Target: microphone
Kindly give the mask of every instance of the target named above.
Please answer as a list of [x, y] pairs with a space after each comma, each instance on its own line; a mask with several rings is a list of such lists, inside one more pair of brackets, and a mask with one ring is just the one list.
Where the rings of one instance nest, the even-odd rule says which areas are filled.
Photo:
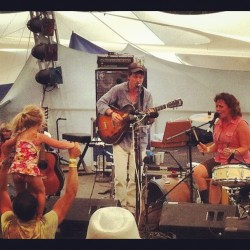
[[232, 160], [233, 158], [234, 160], [234, 153], [232, 153], [229, 157], [227, 161], [228, 161], [229, 164]]
[[213, 119], [213, 120], [209, 122], [210, 124], [208, 130], [207, 128], [207, 132], [210, 132], [212, 127], [213, 127], [217, 118], [219, 118], [219, 113], [217, 112], [215, 112]]

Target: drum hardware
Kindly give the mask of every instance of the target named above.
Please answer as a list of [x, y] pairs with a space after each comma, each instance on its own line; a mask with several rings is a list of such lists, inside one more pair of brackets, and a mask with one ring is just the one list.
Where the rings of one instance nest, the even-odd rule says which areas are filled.
[[[249, 218], [250, 216], [250, 207], [249, 200], [250, 202], [249, 195], [248, 196], [248, 201], [242, 200], [240, 193], [242, 187], [224, 187], [228, 194], [229, 200], [229, 204], [235, 205], [238, 207], [239, 217], [241, 219]], [[246, 198], [245, 196], [244, 200]]]

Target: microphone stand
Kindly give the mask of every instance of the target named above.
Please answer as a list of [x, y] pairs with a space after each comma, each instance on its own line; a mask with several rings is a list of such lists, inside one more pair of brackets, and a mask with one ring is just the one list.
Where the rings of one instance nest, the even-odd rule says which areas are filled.
[[[58, 124], [60, 120], [68, 120], [65, 118], [57, 118], [56, 123], [57, 136], [57, 140], [59, 140], [59, 131]], [[64, 159], [64, 158], [60, 156], [60, 151], [61, 150], [57, 149], [58, 157], [59, 155], [59, 161], [61, 165], [61, 161], [63, 161], [67, 163], [68, 163], [68, 161]]]
[[[140, 127], [141, 121], [145, 118], [140, 119], [134, 123], [134, 129], [133, 133], [135, 140], [134, 139], [135, 145], [134, 149], [135, 151], [135, 156], [136, 172], [135, 176], [136, 188], [136, 220], [137, 224], [139, 222], [140, 208], [140, 193], [142, 180], [141, 175], [142, 158], [141, 151], [141, 144], [140, 140], [141, 126]], [[140, 112], [142, 108], [141, 105], [141, 98], [140, 98], [142, 90], [141, 85], [138, 85], [138, 99], [137, 97], [138, 111]]]

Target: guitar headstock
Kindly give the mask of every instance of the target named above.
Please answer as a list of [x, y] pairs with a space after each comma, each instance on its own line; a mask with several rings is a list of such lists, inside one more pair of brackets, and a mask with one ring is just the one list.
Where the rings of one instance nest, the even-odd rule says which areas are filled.
[[177, 99], [177, 100], [172, 101], [167, 104], [167, 107], [170, 108], [174, 108], [179, 107], [183, 105], [183, 101], [181, 99]]

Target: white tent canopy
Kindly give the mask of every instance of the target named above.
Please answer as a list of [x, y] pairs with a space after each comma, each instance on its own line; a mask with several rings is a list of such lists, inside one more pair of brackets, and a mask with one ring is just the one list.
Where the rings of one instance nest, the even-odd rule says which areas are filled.
[[[199, 15], [182, 15], [167, 13], [159, 11], [122, 11], [100, 12], [91, 11], [87, 12], [77, 11], [54, 11], [60, 45], [61, 44], [68, 47], [71, 34], [74, 32], [82, 37], [99, 46], [109, 51], [118, 52], [122, 51], [128, 43], [147, 54], [153, 55], [162, 59], [176, 63], [199, 67], [226, 70], [235, 70], [248, 71], [250, 67], [249, 59], [250, 57], [250, 11], [228, 11]], [[34, 43], [33, 33], [28, 29], [26, 25], [30, 18], [29, 11], [0, 13], [0, 84], [14, 82], [27, 60]]]

